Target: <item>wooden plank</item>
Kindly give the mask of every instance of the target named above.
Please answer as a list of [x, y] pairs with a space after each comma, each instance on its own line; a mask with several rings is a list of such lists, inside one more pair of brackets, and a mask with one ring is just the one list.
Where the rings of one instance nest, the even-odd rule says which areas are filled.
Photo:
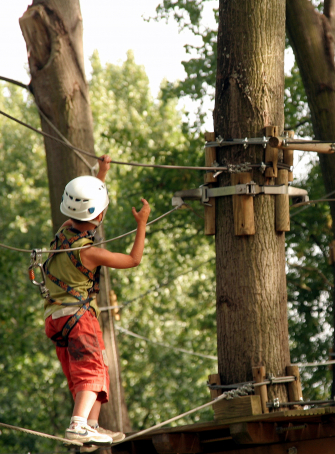
[[198, 453], [202, 452], [200, 445], [199, 436], [196, 434], [182, 433], [177, 434], [165, 434], [153, 435], [152, 440], [153, 444], [158, 454], [172, 454], [176, 453], [181, 454], [187, 454]]
[[[215, 235], [215, 217], [216, 203], [215, 198], [210, 198], [208, 202], [210, 206], [206, 205], [204, 207], [204, 211], [205, 223], [204, 232], [207, 236], [211, 235]], [[209, 147], [205, 149], [205, 166], [211, 166], [216, 160], [216, 147]], [[207, 172], [204, 177], [204, 183], [209, 185], [207, 186], [212, 188], [214, 183], [217, 183], [217, 179], [213, 177], [213, 172]], [[205, 141], [210, 142], [215, 141], [215, 132], [205, 132]]]
[[[276, 224], [275, 222], [277, 232], [285, 232], [290, 230], [290, 223], [289, 200], [289, 194], [283, 194], [275, 196]], [[288, 185], [288, 170], [280, 169], [278, 172], [278, 177], [276, 180], [276, 185]]]
[[[255, 394], [260, 396], [262, 408], [262, 412], [265, 413], [269, 413], [269, 408], [267, 408], [266, 404], [268, 401], [267, 385], [261, 385], [263, 386], [255, 387]], [[266, 379], [266, 375], [265, 368], [264, 366], [260, 366], [258, 367], [254, 367], [252, 368], [253, 378], [256, 383], [260, 383], [265, 381]]]
[[[234, 226], [234, 231], [236, 236], [255, 235], [254, 209], [254, 201], [253, 196], [249, 195], [232, 195], [233, 204]], [[241, 172], [243, 173], [231, 174], [231, 182], [232, 186], [239, 184], [244, 184], [250, 182], [252, 178], [252, 174], [249, 172]]]

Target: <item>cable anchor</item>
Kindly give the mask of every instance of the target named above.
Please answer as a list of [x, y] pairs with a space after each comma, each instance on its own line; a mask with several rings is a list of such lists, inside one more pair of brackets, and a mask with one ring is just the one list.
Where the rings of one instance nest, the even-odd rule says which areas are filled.
[[[48, 288], [46, 286], [46, 281], [45, 274], [42, 263], [42, 250], [40, 249], [33, 249], [31, 255], [31, 262], [29, 268], [28, 267], [29, 278], [33, 285], [34, 285], [38, 286], [42, 297], [46, 299], [50, 297]], [[38, 268], [40, 270], [42, 279], [40, 282], [36, 281], [35, 276], [35, 268]]]

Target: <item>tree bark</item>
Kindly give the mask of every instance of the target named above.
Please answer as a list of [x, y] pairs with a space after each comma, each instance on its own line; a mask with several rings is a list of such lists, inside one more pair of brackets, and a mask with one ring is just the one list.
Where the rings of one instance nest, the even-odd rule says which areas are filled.
[[[287, 8], [286, 27], [290, 43], [293, 49], [303, 82], [311, 112], [312, 122], [315, 139], [331, 141], [335, 141], [335, 63], [334, 59], [335, 25], [335, 0], [325, 0], [323, 14], [318, 11], [309, 0], [287, 0]], [[319, 154], [319, 158], [326, 191], [328, 193], [335, 191], [335, 155], [323, 155]], [[332, 218], [332, 229], [335, 237], [335, 202], [329, 202]], [[332, 398], [335, 394], [335, 374], [333, 377]], [[335, 330], [333, 343], [335, 352]], [[335, 308], [335, 294], [334, 296], [334, 310]]]
[[[20, 19], [20, 25], [27, 47], [29, 65], [31, 76], [30, 86], [41, 114], [41, 124], [44, 132], [59, 137], [50, 124], [54, 125], [66, 140], [72, 144], [94, 155], [93, 122], [89, 102], [89, 92], [84, 70], [82, 31], [82, 19], [78, 0], [35, 0]], [[65, 185], [75, 177], [92, 173], [92, 167], [97, 160], [92, 157], [79, 157], [71, 148], [45, 137], [45, 143], [51, 208], [54, 231], [66, 220], [60, 212], [59, 207]], [[129, 431], [130, 427], [121, 380], [118, 352], [112, 320], [107, 313], [103, 313], [100, 322], [102, 326], [105, 344], [109, 362], [111, 403], [102, 406], [101, 417], [105, 428]], [[98, 301], [105, 306], [109, 304], [109, 281], [108, 272], [104, 269]]]
[[[253, 380], [252, 367], [265, 366], [267, 372], [279, 377], [285, 375], [285, 367], [290, 364], [288, 339], [287, 300], [285, 265], [285, 234], [275, 232], [275, 195], [259, 195], [254, 198], [255, 235], [236, 236], [234, 232], [232, 197], [220, 197], [217, 201], [216, 236], [217, 271], [217, 319], [218, 341], [218, 366], [222, 385]], [[285, 4], [285, 0], [220, 0], [218, 39], [218, 62], [214, 122], [215, 134], [226, 139], [264, 136], [263, 127], [276, 124], [282, 133], [284, 124], [283, 100], [284, 84]], [[264, 149], [260, 146], [235, 146], [218, 149], [219, 164], [260, 163], [264, 161]], [[286, 389], [283, 385], [269, 388], [269, 399], [279, 397], [280, 401], [287, 399]], [[266, 177], [257, 169], [252, 171], [252, 180], [259, 184], [273, 184], [274, 180]], [[230, 185], [230, 176], [222, 174], [219, 180], [219, 186]]]

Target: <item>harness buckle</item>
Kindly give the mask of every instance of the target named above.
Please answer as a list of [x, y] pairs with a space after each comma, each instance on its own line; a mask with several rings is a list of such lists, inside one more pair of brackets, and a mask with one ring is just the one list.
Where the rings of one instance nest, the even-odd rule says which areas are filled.
[[[29, 274], [29, 278], [33, 285], [39, 286], [40, 294], [41, 292], [42, 297], [46, 299], [50, 297], [48, 288], [46, 286], [46, 281], [44, 269], [42, 263], [42, 250], [40, 249], [33, 249], [31, 255], [31, 261], [30, 265], [28, 269]], [[41, 275], [42, 280], [39, 282], [35, 280], [35, 268], [39, 268]]]

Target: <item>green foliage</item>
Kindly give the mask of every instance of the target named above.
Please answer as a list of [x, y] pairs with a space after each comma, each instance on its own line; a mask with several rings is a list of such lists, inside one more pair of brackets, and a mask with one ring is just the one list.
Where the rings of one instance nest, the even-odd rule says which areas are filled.
[[[321, 203], [311, 206], [291, 209], [291, 230], [287, 235], [288, 253], [288, 272], [287, 276], [288, 286], [289, 316], [291, 351], [291, 362], [311, 362], [328, 360], [328, 353], [331, 346], [331, 337], [333, 326], [332, 294], [333, 290], [333, 269], [328, 264], [328, 250], [332, 235], [332, 221], [328, 204]], [[330, 371], [325, 367], [311, 368], [302, 368], [304, 388], [304, 398], [318, 399], [328, 397], [330, 393], [331, 375]], [[325, 192], [318, 160], [310, 162], [308, 176], [301, 182], [301, 186], [308, 190], [311, 199], [316, 200], [322, 198]]]
[[308, 104], [307, 99], [301, 78], [299, 70], [295, 61], [290, 75], [286, 75], [285, 82], [284, 102], [285, 104], [284, 110], [285, 116], [285, 129], [294, 131], [296, 135], [305, 138], [313, 136], [313, 132], [311, 122], [310, 110]]

